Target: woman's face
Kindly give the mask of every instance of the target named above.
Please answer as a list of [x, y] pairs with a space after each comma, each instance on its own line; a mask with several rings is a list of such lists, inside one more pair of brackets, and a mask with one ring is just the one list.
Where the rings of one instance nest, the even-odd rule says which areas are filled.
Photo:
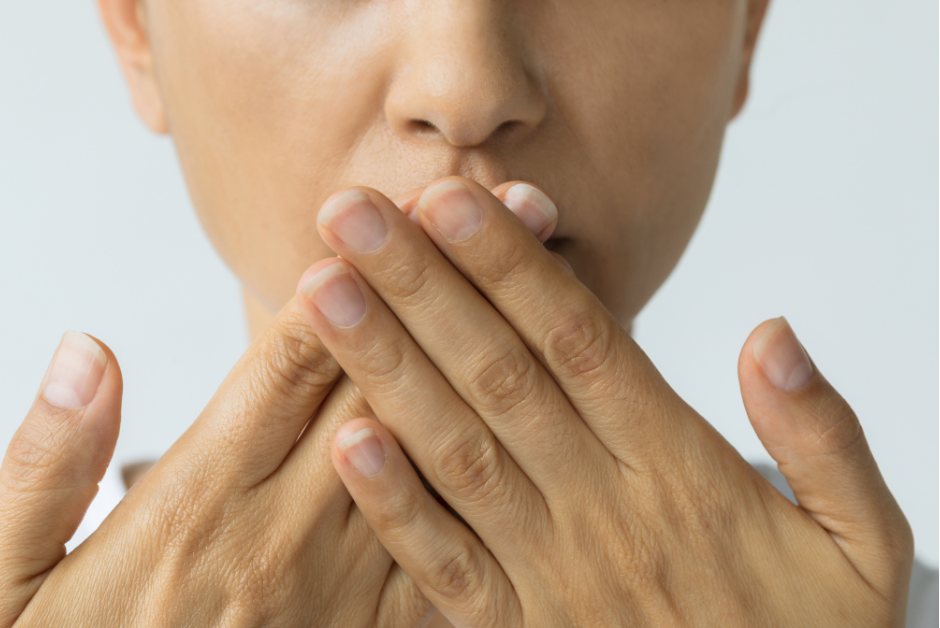
[[293, 295], [298, 278], [310, 263], [333, 254], [316, 233], [316, 214], [322, 202], [337, 189], [354, 185], [370, 186], [391, 197], [451, 174], [471, 178], [490, 188], [509, 180], [526, 180], [541, 186], [557, 204], [561, 216], [550, 246], [567, 257], [578, 275], [626, 325], [671, 272], [702, 214], [713, 180], [725, 128], [744, 100], [751, 49], [765, 2], [750, 0], [144, 0], [141, 10], [152, 55], [152, 97], [133, 80], [138, 104], [153, 128], [171, 132], [197, 212], [210, 238], [251, 295], [274, 311]]

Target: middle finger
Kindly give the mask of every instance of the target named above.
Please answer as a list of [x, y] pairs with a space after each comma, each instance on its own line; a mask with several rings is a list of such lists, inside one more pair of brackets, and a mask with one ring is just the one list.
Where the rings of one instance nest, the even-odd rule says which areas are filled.
[[[481, 417], [532, 481], [543, 490], [568, 480], [573, 461], [595, 460], [603, 448], [577, 415], [544, 367], [530, 352], [514, 329], [440, 252], [432, 241], [384, 196], [367, 188], [348, 190], [329, 199], [318, 217], [320, 232], [326, 242], [359, 270], [458, 394]], [[450, 210], [454, 230], [461, 231], [482, 218], [478, 208], [455, 203]]]

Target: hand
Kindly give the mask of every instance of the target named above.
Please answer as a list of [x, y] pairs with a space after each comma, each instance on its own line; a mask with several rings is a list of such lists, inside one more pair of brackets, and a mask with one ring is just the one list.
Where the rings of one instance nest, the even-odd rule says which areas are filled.
[[[364, 394], [381, 423], [362, 417], [342, 427], [334, 438], [333, 461], [352, 496], [386, 548], [436, 606], [457, 626], [691, 625], [718, 626], [902, 626], [913, 551], [910, 528], [879, 473], [854, 413], [813, 365], [784, 319], [761, 324], [746, 342], [738, 365], [743, 397], [752, 425], [794, 490], [800, 506], [789, 503], [669, 387], [645, 355], [589, 291], [538, 243], [556, 221], [554, 205], [534, 188], [503, 185], [490, 192], [466, 179], [450, 178], [425, 190], [416, 206], [424, 234], [379, 193], [364, 187], [333, 196], [320, 213], [321, 236], [342, 258], [316, 263], [301, 280], [298, 301], [311, 326]], [[464, 522], [457, 519], [425, 492], [405, 453]], [[518, 220], [501, 201], [527, 218]]]
[[66, 334], [32, 407], [10, 445], [0, 471], [0, 627], [59, 626], [219, 626], [223, 625], [308, 626], [414, 626], [432, 607], [381, 546], [331, 467], [329, 448], [333, 432], [348, 419], [372, 413], [350, 380], [340, 377], [341, 371], [308, 327], [292, 300], [239, 361], [196, 422], [131, 490], [99, 530], [67, 557], [64, 548], [94, 495], [114, 449], [120, 420], [122, 378], [115, 355], [102, 343], [76, 331]]

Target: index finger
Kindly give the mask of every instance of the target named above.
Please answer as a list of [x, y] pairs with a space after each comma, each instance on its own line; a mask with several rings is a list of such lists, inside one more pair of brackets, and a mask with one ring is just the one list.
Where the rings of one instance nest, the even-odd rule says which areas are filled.
[[254, 486], [270, 476], [287, 456], [308, 421], [332, 389], [343, 371], [304, 319], [293, 297], [281, 310], [270, 325], [255, 340], [229, 373], [197, 420], [174, 447], [197, 448], [200, 458], [209, 461], [213, 474], [227, 476], [235, 485]]
[[[316, 412], [342, 374], [341, 368], [306, 322], [293, 297], [282, 309], [271, 324], [252, 344], [228, 375], [198, 419], [181, 439], [180, 445], [198, 447], [204, 459], [209, 460], [214, 473], [232, 473], [239, 483], [257, 484], [273, 473], [286, 458], [306, 424]], [[424, 187], [408, 191], [395, 199], [395, 203], [407, 215], [411, 213]]]

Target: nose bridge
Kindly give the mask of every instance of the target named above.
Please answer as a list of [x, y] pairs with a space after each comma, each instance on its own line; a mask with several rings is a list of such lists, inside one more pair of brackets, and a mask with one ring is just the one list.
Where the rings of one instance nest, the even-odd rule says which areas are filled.
[[498, 0], [429, 0], [418, 4], [404, 30], [406, 56], [399, 67], [403, 68], [391, 89], [386, 107], [390, 122], [397, 132], [411, 134], [427, 132], [429, 123], [448, 142], [456, 146], [472, 146], [481, 144], [495, 134], [521, 134], [538, 126], [545, 112], [546, 104], [540, 88], [527, 65], [523, 45], [513, 27], [512, 3]]

